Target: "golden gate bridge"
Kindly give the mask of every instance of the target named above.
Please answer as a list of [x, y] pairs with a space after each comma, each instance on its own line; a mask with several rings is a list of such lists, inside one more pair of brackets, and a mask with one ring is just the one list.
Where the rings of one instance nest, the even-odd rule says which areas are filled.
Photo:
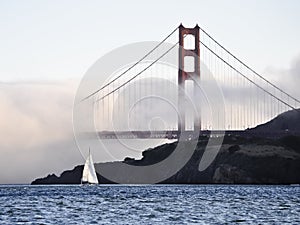
[[[108, 79], [106, 83], [83, 98], [80, 102], [88, 102], [93, 105], [94, 113], [95, 131], [100, 139], [129, 138], [160, 138], [177, 139], [184, 134], [188, 137], [193, 137], [197, 129], [201, 135], [210, 135], [213, 131], [217, 134], [223, 131], [227, 134], [250, 135], [259, 135], [252, 128], [269, 121], [284, 112], [291, 110], [297, 111], [300, 104], [299, 100], [257, 72], [233, 54], [203, 29], [197, 25], [191, 29], [180, 25], [138, 60], [126, 66], [113, 74], [107, 74]], [[167, 57], [173, 58], [179, 65], [171, 66], [164, 62]], [[219, 90], [219, 101], [214, 102], [209, 100], [209, 95], [213, 97]], [[288, 130], [274, 131], [271, 135], [278, 135]]]

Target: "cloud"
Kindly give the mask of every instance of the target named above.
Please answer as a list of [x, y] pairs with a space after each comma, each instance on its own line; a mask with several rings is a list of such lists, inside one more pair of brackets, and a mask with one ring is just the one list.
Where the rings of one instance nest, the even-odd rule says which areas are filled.
[[[82, 161], [73, 139], [72, 122], [72, 107], [74, 95], [78, 82], [69, 80], [62, 82], [40, 82], [0, 83], [0, 183], [28, 183], [35, 177], [44, 175], [48, 172], [57, 172], [69, 167], [73, 167], [77, 163]], [[67, 155], [67, 160], [63, 157]]]
[[290, 68], [280, 68], [270, 67], [266, 69], [266, 75], [278, 86], [284, 90], [285, 90], [294, 97], [298, 99], [300, 99], [300, 93], [299, 89], [300, 79], [300, 54], [294, 58], [289, 67]]

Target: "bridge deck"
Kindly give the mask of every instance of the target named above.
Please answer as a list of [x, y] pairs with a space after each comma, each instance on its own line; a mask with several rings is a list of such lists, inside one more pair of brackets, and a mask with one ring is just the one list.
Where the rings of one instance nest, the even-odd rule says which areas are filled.
[[[111, 139], [178, 139], [180, 135], [180, 132], [176, 130], [162, 130], [158, 131], [99, 131], [95, 133], [86, 133], [90, 138]], [[261, 137], [276, 138], [288, 135], [300, 135], [300, 134], [290, 131], [263, 132], [254, 131], [250, 130], [229, 130], [225, 131], [219, 130], [215, 130], [211, 131], [207, 130], [201, 130], [200, 136], [216, 136], [225, 135], [229, 136], [231, 135], [247, 137], [253, 137], [257, 136]], [[194, 131], [185, 131], [183, 135], [187, 138], [193, 138], [195, 135]]]

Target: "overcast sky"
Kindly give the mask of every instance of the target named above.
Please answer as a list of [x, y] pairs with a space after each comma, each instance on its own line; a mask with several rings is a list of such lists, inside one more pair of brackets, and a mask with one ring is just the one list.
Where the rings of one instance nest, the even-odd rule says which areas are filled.
[[276, 0], [252, 1], [145, 1], [28, 1], [2, 1], [0, 3], [0, 183], [27, 183], [35, 178], [53, 172], [58, 173], [65, 169], [70, 169], [77, 164], [84, 162], [75, 145], [72, 132], [72, 107], [74, 95], [80, 79], [91, 65], [104, 54], [122, 45], [140, 41], [159, 41], [181, 23], [188, 27], [198, 24], [244, 61], [276, 83], [284, 88], [292, 87], [291, 92], [296, 93], [297, 88], [294, 78], [299, 81], [300, 31], [300, 2], [295, 0], [283, 1]]

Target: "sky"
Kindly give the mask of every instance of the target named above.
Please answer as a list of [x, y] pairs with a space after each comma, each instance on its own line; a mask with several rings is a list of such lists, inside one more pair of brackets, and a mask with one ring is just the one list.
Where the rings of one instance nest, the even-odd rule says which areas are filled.
[[[70, 169], [84, 160], [77, 149], [72, 132], [72, 106], [75, 93], [81, 78], [92, 64], [106, 53], [123, 45], [141, 41], [159, 41], [180, 24], [193, 27], [197, 23], [241, 59], [281, 87], [286, 88], [293, 87], [292, 92], [296, 93], [297, 87], [293, 77], [298, 77], [300, 58], [300, 31], [299, 27], [300, 15], [300, 2], [295, 0], [281, 1], [277, 0], [247, 1], [238, 0], [220, 1], [120, 1], [31, 1], [8, 1], [0, 0], [0, 7], [0, 183], [28, 183], [35, 178], [54, 172], [58, 174], [66, 169]], [[8, 174], [7, 168], [12, 168]]]

